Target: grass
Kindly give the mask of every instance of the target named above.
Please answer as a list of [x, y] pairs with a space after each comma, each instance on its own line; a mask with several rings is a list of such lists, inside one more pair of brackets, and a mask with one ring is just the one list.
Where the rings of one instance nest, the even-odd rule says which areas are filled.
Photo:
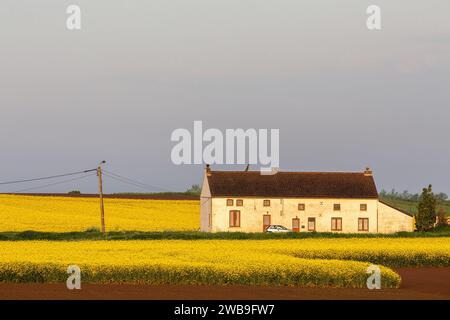
[[[406, 200], [387, 198], [382, 198], [382, 200], [397, 208], [405, 210], [414, 214], [417, 214], [419, 201]], [[444, 209], [447, 214], [447, 216], [450, 216], [450, 201], [445, 201], [440, 203], [436, 206], [438, 211], [440, 207], [444, 208]]]
[[42, 240], [62, 240], [66, 241], [87, 240], [260, 240], [283, 239], [340, 238], [431, 238], [450, 237], [450, 226], [440, 227], [430, 232], [402, 232], [391, 234], [364, 234], [332, 233], [258, 233], [226, 232], [210, 233], [194, 231], [168, 231], [156, 232], [134, 231], [114, 231], [103, 234], [96, 229], [92, 229], [84, 232], [42, 232], [34, 231], [12, 232], [0, 232], [0, 241]]

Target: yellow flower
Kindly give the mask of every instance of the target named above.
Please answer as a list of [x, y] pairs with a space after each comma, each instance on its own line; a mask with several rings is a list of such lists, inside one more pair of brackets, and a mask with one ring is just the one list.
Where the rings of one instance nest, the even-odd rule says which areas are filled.
[[[33, 196], [0, 195], [0, 231], [24, 231], [28, 230], [52, 232], [84, 231], [93, 227], [100, 228], [99, 200], [94, 198], [49, 197]], [[199, 201], [179, 201], [120, 199], [105, 199], [105, 216], [107, 231], [114, 231], [130, 230], [137, 231], [166, 231], [170, 230], [191, 231], [199, 229]]]
[[[428, 264], [450, 266], [450, 245], [446, 238], [374, 239], [322, 239], [280, 240], [172, 240], [92, 241], [0, 241], [0, 281], [43, 282], [60, 282], [67, 278], [66, 267], [74, 264], [81, 267], [83, 281], [88, 282], [198, 284], [300, 285], [305, 286], [365, 287], [367, 267], [371, 264], [394, 266]], [[398, 287], [401, 278], [391, 269], [382, 266], [382, 287]]]

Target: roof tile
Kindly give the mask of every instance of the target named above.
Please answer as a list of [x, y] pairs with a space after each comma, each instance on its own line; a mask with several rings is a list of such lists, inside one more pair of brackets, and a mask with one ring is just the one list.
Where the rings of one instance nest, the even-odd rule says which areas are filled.
[[369, 175], [365, 175], [361, 172], [279, 172], [273, 175], [261, 175], [259, 171], [211, 171], [207, 176], [212, 196], [221, 197], [221, 196], [250, 197], [271, 197], [280, 198], [284, 197], [307, 198], [378, 198], [378, 194], [373, 176]]

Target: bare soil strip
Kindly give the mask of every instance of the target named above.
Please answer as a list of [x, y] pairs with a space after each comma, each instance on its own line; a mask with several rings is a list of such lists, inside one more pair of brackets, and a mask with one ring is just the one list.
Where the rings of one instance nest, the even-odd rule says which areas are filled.
[[326, 300], [331, 299], [346, 300], [353, 299], [372, 300], [385, 299], [389, 300], [408, 299], [425, 299], [450, 300], [450, 268], [404, 268], [396, 270], [402, 277], [402, 284], [400, 289], [385, 289], [377, 290], [342, 288], [316, 288], [294, 287], [267, 287], [245, 286], [207, 286], [163, 285], [159, 286], [149, 285], [134, 285], [126, 284], [114, 285], [82, 284], [82, 289], [70, 291], [62, 284], [16, 284], [4, 283], [0, 284], [0, 299], [29, 299], [36, 300], [59, 299], [102, 299], [164, 300], [168, 299], [175, 300], [245, 300], [250, 299], [258, 300], [262, 299], [279, 300]]
[[[153, 194], [135, 194], [104, 194], [104, 198], [119, 199], [124, 199], [147, 200], [199, 200], [199, 196], [193, 195], [189, 195], [173, 193], [162, 193], [160, 194], [157, 193]], [[100, 196], [97, 194], [79, 194], [57, 193], [19, 193], [17, 194], [13, 194], [11, 195], [34, 196], [57, 197], [80, 198], [97, 198]]]

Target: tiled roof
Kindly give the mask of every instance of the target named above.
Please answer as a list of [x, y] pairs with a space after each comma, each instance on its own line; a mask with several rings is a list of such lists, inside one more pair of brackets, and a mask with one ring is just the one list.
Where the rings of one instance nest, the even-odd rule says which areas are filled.
[[302, 198], [378, 198], [376, 186], [372, 175], [366, 175], [362, 172], [279, 172], [273, 175], [261, 175], [259, 171], [211, 171], [207, 175], [210, 190], [213, 197], [239, 196], [244, 197], [268, 197], [281, 198], [281, 197]]

